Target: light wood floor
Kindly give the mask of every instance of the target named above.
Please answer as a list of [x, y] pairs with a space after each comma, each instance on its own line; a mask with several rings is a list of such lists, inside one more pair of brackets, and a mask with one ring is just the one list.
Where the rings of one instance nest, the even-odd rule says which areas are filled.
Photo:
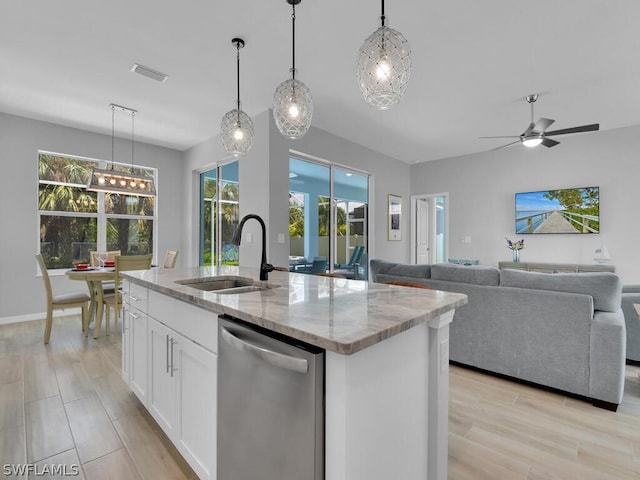
[[[0, 326], [0, 464], [54, 464], [79, 465], [81, 479], [172, 479], [197, 478], [120, 377], [121, 347], [119, 334], [94, 340], [81, 336], [79, 315], [54, 320], [51, 342], [47, 347], [42, 342], [43, 320]], [[596, 408], [585, 402], [452, 366], [450, 371], [449, 478], [462, 480], [555, 479], [639, 479], [640, 473], [640, 367], [628, 367], [624, 401], [616, 413]]]

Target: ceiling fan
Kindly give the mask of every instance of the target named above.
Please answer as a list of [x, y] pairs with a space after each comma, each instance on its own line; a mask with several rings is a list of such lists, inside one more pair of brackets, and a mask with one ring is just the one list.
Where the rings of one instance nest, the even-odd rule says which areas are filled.
[[545, 131], [549, 126], [554, 123], [554, 119], [540, 118], [534, 123], [534, 104], [538, 98], [539, 94], [530, 94], [525, 99], [531, 106], [531, 122], [527, 129], [521, 134], [517, 136], [506, 136], [478, 137], [483, 139], [490, 138], [517, 138], [517, 140], [491, 150], [497, 150], [520, 142], [527, 147], [534, 147], [541, 144], [549, 148], [561, 143], [548, 137], [552, 136], [593, 131], [599, 130], [599, 124], [593, 124], [551, 131]]

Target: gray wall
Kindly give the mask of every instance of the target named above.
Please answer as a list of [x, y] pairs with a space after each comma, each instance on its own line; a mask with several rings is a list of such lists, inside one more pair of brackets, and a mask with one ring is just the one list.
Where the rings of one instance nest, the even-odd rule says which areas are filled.
[[[625, 283], [640, 283], [640, 256], [638, 246], [640, 232], [638, 191], [640, 138], [640, 126], [560, 137], [561, 144], [549, 149], [542, 147], [531, 149], [518, 145], [500, 150], [446, 159], [415, 165], [411, 167], [411, 195], [449, 192], [449, 258], [479, 258], [482, 264], [496, 265], [500, 261], [511, 261], [511, 251], [505, 247], [505, 238], [525, 238], [525, 249], [521, 251], [521, 261], [547, 262], [592, 263], [594, 250], [603, 240], [612, 258], [612, 262]], [[601, 233], [597, 235], [577, 235], [565, 234], [516, 236], [514, 222], [515, 211], [514, 193], [521, 192], [599, 185], [601, 208]], [[460, 238], [471, 236], [471, 243], [461, 243]]]
[[[0, 269], [0, 321], [15, 317], [24, 316], [37, 318], [46, 308], [45, 292], [42, 280], [37, 274], [35, 255], [38, 251], [37, 183], [38, 149], [105, 160], [111, 160], [111, 137], [53, 124], [0, 113], [0, 151], [3, 176], [0, 191], [0, 249], [3, 253]], [[137, 143], [135, 150], [135, 163], [158, 168], [158, 212], [157, 249], [158, 261], [162, 261], [166, 248], [183, 250], [181, 241], [183, 196], [181, 188], [183, 172], [181, 162], [182, 154], [178, 151]], [[52, 278], [54, 293], [61, 293], [81, 289], [86, 289], [86, 285], [68, 279], [63, 275]], [[182, 261], [179, 255], [178, 264]]]
[[[403, 196], [405, 212], [409, 206], [409, 165], [319, 129], [312, 127], [302, 139], [293, 141], [283, 138], [278, 131], [272, 117], [271, 110], [253, 117], [255, 132], [254, 144], [248, 155], [240, 160], [240, 181], [241, 215], [256, 213], [262, 216], [267, 226], [268, 260], [275, 265], [288, 266], [289, 244], [288, 229], [289, 151], [293, 150], [328, 161], [352, 167], [372, 174], [370, 232], [370, 256], [404, 262], [409, 260], [408, 244], [409, 232], [408, 215], [405, 216], [403, 240], [392, 242], [387, 241], [387, 195], [391, 193]], [[191, 265], [197, 265], [198, 217], [198, 195], [197, 176], [194, 171], [229, 159], [220, 144], [219, 136], [215, 136], [185, 152], [185, 206], [184, 215], [188, 223], [182, 244], [194, 246], [188, 261]], [[260, 232], [257, 222], [248, 222], [244, 231], [253, 233], [254, 244], [247, 244], [244, 239], [240, 249], [241, 265], [257, 266], [260, 258], [259, 238]], [[284, 233], [286, 243], [277, 243], [278, 233]]]

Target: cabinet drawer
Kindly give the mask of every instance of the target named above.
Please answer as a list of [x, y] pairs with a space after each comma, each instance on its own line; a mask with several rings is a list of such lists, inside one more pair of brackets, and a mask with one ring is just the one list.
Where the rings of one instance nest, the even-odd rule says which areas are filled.
[[196, 343], [201, 345], [212, 352], [217, 354], [217, 320], [218, 314], [212, 311], [195, 306], [169, 296], [150, 290], [149, 291], [149, 311], [149, 316], [157, 320], [188, 338]]
[[125, 294], [124, 298], [127, 303], [131, 306], [142, 312], [147, 313], [148, 311], [148, 290], [147, 288], [131, 282], [129, 282], [129, 290], [128, 295]]

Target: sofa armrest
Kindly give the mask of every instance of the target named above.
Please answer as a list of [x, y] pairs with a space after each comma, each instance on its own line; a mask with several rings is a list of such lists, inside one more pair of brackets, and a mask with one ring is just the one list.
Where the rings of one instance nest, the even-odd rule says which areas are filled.
[[596, 311], [592, 320], [591, 330], [590, 375], [590, 397], [600, 399], [615, 404], [621, 403], [624, 390], [625, 374], [626, 342], [626, 330], [624, 316], [621, 308], [618, 312], [610, 312]]

